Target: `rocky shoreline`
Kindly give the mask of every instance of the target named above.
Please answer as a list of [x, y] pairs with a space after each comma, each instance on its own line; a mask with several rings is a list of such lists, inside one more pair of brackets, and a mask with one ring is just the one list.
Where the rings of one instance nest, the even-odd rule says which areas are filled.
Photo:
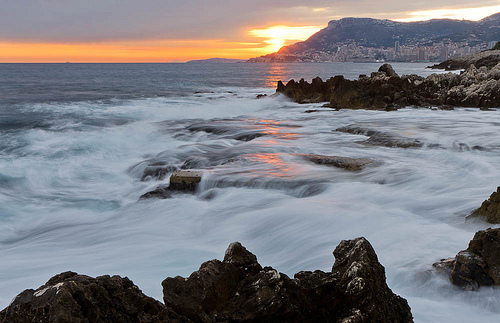
[[444, 74], [433, 74], [425, 78], [417, 75], [405, 75], [399, 76], [389, 64], [385, 64], [369, 76], [362, 75], [356, 80], [348, 80], [341, 76], [336, 76], [324, 81], [318, 77], [314, 79], [309, 83], [302, 79], [298, 82], [291, 80], [285, 85], [282, 81], [278, 81], [276, 93], [282, 93], [298, 103], [310, 103], [329, 102], [325, 107], [340, 109], [360, 109], [393, 110], [409, 106], [422, 107], [474, 107], [484, 109], [500, 107], [500, 63], [490, 68], [483, 66], [479, 68], [471, 64], [466, 70], [459, 74], [448, 73]]
[[477, 68], [485, 67], [490, 69], [497, 65], [500, 61], [500, 50], [489, 50], [484, 52], [476, 53], [472, 54], [461, 57], [453, 58], [436, 65], [430, 66], [430, 68], [435, 69], [443, 69], [448, 71], [455, 70], [466, 69], [473, 65]]
[[411, 311], [406, 300], [394, 294], [386, 284], [385, 269], [379, 262], [374, 249], [364, 237], [351, 240], [344, 240], [334, 250], [335, 261], [331, 272], [313, 271], [301, 271], [292, 278], [269, 267], [262, 267], [257, 261], [257, 257], [237, 242], [230, 244], [222, 261], [212, 260], [206, 262], [187, 278], [180, 277], [168, 278], [162, 282], [164, 299], [164, 304], [145, 295], [130, 279], [117, 276], [102, 276], [95, 278], [71, 272], [67, 272], [54, 276], [44, 285], [35, 290], [29, 289], [16, 296], [9, 306], [0, 313], [0, 322], [223, 322], [413, 322]]

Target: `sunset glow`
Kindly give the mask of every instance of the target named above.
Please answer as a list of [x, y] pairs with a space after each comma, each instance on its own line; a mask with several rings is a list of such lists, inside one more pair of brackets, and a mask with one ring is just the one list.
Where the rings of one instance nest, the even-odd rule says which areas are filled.
[[279, 25], [281, 26], [273, 26], [263, 29], [252, 29], [247, 33], [251, 36], [266, 39], [263, 41], [269, 45], [267, 48], [270, 52], [274, 52], [279, 50], [282, 47], [291, 43], [299, 41], [303, 41], [307, 39], [312, 35], [322, 29], [322, 27], [314, 26], [307, 26], [295, 27], [285, 26]]
[[423, 21], [433, 19], [464, 19], [468, 20], [477, 21], [482, 19], [495, 13], [500, 11], [500, 4], [495, 6], [491, 6], [475, 8], [447, 9], [440, 9], [420, 11], [413, 12], [407, 13], [410, 17], [398, 19], [396, 21], [406, 22], [419, 21]]

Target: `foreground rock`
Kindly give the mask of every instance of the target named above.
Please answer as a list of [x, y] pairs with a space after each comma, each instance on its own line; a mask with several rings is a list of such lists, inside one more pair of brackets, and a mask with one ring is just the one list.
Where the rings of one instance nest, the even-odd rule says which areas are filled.
[[335, 131], [359, 135], [369, 136], [369, 139], [359, 142], [359, 143], [370, 146], [380, 146], [394, 148], [402, 148], [421, 147], [424, 145], [420, 141], [401, 137], [386, 133], [371, 129], [361, 127], [353, 126], [347, 126], [336, 129]]
[[455, 258], [443, 259], [433, 265], [436, 269], [443, 271], [449, 275], [452, 283], [468, 290], [474, 290], [481, 286], [500, 285], [500, 229], [488, 229], [483, 231], [478, 231], [470, 242], [467, 249], [459, 252]]
[[441, 63], [430, 67], [434, 69], [457, 70], [462, 69], [466, 69], [473, 65], [478, 68], [482, 67], [491, 68], [497, 65], [500, 61], [500, 50], [490, 50], [477, 53], [475, 53], [461, 57], [452, 58]]
[[496, 192], [492, 193], [488, 200], [485, 200], [480, 207], [471, 213], [468, 218], [481, 218], [492, 224], [496, 224], [500, 223], [500, 187], [498, 187]]
[[35, 290], [26, 290], [17, 296], [7, 308], [0, 312], [0, 321], [25, 323], [26, 322], [150, 322], [187, 322], [188, 320], [178, 315], [158, 301], [146, 296], [128, 278], [104, 276], [94, 278], [70, 272], [66, 272], [53, 277], [44, 285]]
[[297, 156], [300, 156], [316, 164], [321, 165], [331, 166], [343, 169], [350, 171], [360, 171], [367, 166], [375, 163], [375, 161], [371, 159], [367, 158], [355, 158], [336, 156], [329, 156], [310, 154], [297, 154]]
[[7, 308], [0, 312], [0, 322], [78, 322], [239, 322], [412, 322], [412, 315], [406, 300], [394, 294], [387, 286], [384, 267], [380, 264], [370, 243], [364, 237], [341, 242], [334, 251], [335, 261], [331, 272], [300, 272], [292, 279], [270, 267], [261, 267], [256, 257], [236, 241], [228, 247], [223, 261], [213, 260], [206, 262], [188, 278], [177, 277], [166, 279], [162, 282], [165, 305], [145, 295], [128, 278], [104, 276], [94, 278], [70, 272], [66, 272], [53, 277], [47, 283], [36, 290], [26, 290], [17, 296]]
[[330, 102], [329, 106], [333, 108], [393, 110], [402, 107], [412, 106], [429, 107], [433, 106], [494, 108], [500, 106], [500, 63], [489, 69], [485, 67], [477, 68], [473, 65], [459, 75], [450, 73], [446, 74], [433, 74], [425, 78], [417, 75], [408, 75], [398, 76], [389, 64], [384, 64], [378, 71], [371, 74], [371, 76], [360, 75], [358, 80], [348, 80], [341, 76], [336, 76], [325, 81], [318, 77], [312, 80], [310, 84], [302, 79], [298, 82], [291, 80], [285, 85], [279, 80], [276, 91], [285, 95], [300, 103]]
[[165, 279], [162, 284], [165, 304], [176, 312], [187, 317], [195, 322], [412, 322], [411, 312], [406, 300], [392, 293], [386, 284], [385, 272], [369, 242], [363, 238], [341, 242], [334, 252], [336, 260], [331, 272], [300, 272], [292, 279], [270, 267], [261, 267], [255, 256], [238, 243], [231, 244], [227, 250], [223, 261], [213, 260], [206, 262], [188, 278], [177, 277]]
[[192, 171], [175, 171], [170, 178], [170, 183], [168, 187], [161, 186], [152, 191], [146, 193], [141, 196], [140, 199], [160, 198], [163, 199], [171, 198], [173, 193], [188, 193], [195, 192], [199, 183], [201, 182], [202, 172]]

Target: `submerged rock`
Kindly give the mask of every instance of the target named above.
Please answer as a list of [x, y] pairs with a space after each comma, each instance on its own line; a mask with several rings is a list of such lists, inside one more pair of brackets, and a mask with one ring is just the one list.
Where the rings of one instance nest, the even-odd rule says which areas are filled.
[[495, 224], [500, 223], [500, 187], [498, 187], [496, 192], [492, 193], [488, 200], [485, 200], [480, 207], [472, 212], [469, 216], [471, 218], [479, 217], [485, 220], [490, 223]]
[[443, 74], [433, 74], [425, 78], [417, 75], [397, 75], [391, 65], [385, 64], [370, 76], [362, 75], [356, 80], [349, 80], [341, 76], [336, 76], [324, 81], [319, 78], [314, 78], [310, 84], [302, 79], [298, 82], [291, 80], [285, 85], [280, 80], [277, 87], [277, 93], [282, 93], [299, 103], [322, 102], [328, 101], [330, 107], [340, 109], [372, 109], [392, 111], [400, 107], [413, 106], [426, 107], [445, 106], [449, 108], [454, 106], [465, 107], [492, 108], [500, 107], [500, 63], [489, 68], [485, 67], [477, 68], [471, 65], [459, 75], [451, 73]]
[[401, 148], [422, 147], [424, 144], [417, 140], [406, 138], [401, 137], [386, 133], [371, 129], [364, 128], [355, 126], [347, 126], [336, 129], [335, 131], [343, 132], [358, 135], [364, 135], [370, 138], [364, 141], [358, 142], [365, 145], [374, 146], [380, 146], [394, 148]]
[[454, 284], [469, 290], [473, 290], [483, 286], [500, 285], [500, 229], [488, 229], [483, 231], [478, 231], [470, 242], [467, 249], [459, 252], [455, 258], [449, 259], [444, 259], [432, 265], [437, 269], [444, 272], [450, 276], [450, 281]]
[[66, 272], [51, 278], [47, 283], [36, 290], [30, 289], [24, 291], [16, 297], [9, 306], [0, 313], [0, 321], [16, 323], [35, 322], [149, 322], [187, 322], [188, 320], [177, 314], [158, 301], [143, 294], [140, 289], [127, 278], [123, 278], [119, 276], [102, 276], [95, 278], [78, 274], [73, 272]]
[[387, 287], [384, 268], [378, 261], [374, 250], [366, 239], [360, 238], [341, 242], [334, 252], [336, 260], [331, 272], [298, 272], [293, 279], [269, 267], [261, 267], [256, 257], [237, 242], [230, 245], [227, 250], [223, 261], [213, 260], [203, 263], [198, 271], [194, 272], [187, 278], [178, 277], [165, 279], [162, 284], [165, 304], [176, 312], [196, 322], [331, 322], [412, 322], [411, 311], [406, 301], [395, 294]]
[[368, 165], [376, 163], [373, 159], [365, 158], [356, 158], [336, 156], [329, 156], [310, 154], [297, 154], [297, 156], [300, 156], [316, 164], [320, 165], [324, 165], [331, 166], [343, 169], [350, 171], [359, 171]]

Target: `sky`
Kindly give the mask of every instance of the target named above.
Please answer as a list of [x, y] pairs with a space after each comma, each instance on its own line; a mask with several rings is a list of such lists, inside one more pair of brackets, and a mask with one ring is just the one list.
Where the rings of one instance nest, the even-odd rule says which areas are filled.
[[403, 1], [399, 0], [285, 0], [74, 0], [0, 0], [0, 62], [174, 62], [217, 57], [246, 59], [277, 51], [281, 46], [304, 40], [326, 26], [328, 21], [345, 17], [366, 17], [404, 21], [413, 21], [443, 18], [478, 20], [500, 11], [500, 1], [428, 0]]

